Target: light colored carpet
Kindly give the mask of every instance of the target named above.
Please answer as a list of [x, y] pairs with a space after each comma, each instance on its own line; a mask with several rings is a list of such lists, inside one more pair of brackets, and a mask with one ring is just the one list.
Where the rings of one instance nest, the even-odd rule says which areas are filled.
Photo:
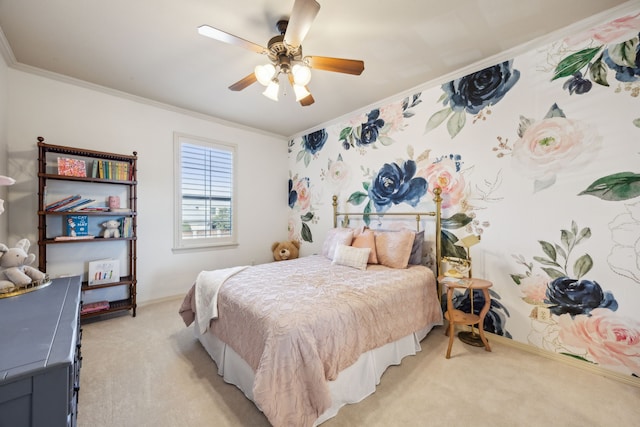
[[[390, 367], [383, 376], [377, 392], [357, 404], [344, 406], [336, 417], [324, 423], [322, 427], [365, 426], [582, 426], [640, 426], [640, 388], [607, 378], [496, 342], [492, 342], [492, 353], [466, 345], [455, 339], [451, 359], [445, 359], [447, 340], [440, 326], [422, 341], [422, 350], [417, 356], [405, 358], [401, 366]], [[139, 307], [136, 319], [126, 315], [89, 323], [83, 325], [81, 384], [78, 423], [79, 427], [188, 426], [195, 427], [270, 426], [265, 417], [235, 386], [227, 384], [217, 375], [214, 363], [177, 314], [181, 298]]]

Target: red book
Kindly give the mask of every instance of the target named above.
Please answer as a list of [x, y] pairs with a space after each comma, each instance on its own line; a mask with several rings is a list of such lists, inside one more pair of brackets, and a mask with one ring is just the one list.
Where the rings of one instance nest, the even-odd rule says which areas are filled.
[[100, 301], [91, 303], [84, 304], [82, 305], [81, 314], [83, 314], [92, 313], [109, 309], [110, 306], [108, 301]]

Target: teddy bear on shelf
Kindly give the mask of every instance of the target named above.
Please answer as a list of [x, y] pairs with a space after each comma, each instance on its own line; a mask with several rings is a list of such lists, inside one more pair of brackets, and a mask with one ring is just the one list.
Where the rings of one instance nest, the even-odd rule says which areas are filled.
[[28, 239], [20, 239], [14, 248], [10, 248], [0, 242], [0, 293], [8, 292], [17, 287], [25, 287], [33, 282], [45, 279], [46, 275], [35, 268], [29, 266], [35, 259], [35, 254], [28, 254], [30, 243]]
[[106, 238], [119, 238], [120, 236], [120, 232], [119, 228], [121, 223], [117, 220], [108, 220], [101, 224], [105, 229], [104, 228], [103, 237]]
[[275, 242], [271, 247], [273, 255], [275, 261], [289, 260], [294, 259], [299, 257], [300, 242], [296, 240], [287, 240], [289, 241]]

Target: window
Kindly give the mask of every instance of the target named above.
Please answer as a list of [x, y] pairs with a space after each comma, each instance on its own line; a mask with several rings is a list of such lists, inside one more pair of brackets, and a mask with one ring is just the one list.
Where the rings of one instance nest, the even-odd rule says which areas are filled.
[[235, 183], [234, 175], [236, 156], [236, 146], [175, 133], [174, 141], [175, 159], [175, 206], [174, 243], [175, 249], [182, 249], [232, 245], [237, 243]]

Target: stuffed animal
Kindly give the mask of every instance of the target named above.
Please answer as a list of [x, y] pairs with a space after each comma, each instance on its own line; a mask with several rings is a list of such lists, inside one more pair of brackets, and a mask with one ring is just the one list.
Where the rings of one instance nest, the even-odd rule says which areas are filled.
[[4, 244], [0, 243], [0, 293], [7, 292], [16, 287], [23, 287], [30, 284], [34, 281], [42, 280], [47, 276], [35, 268], [29, 266], [35, 259], [35, 255], [27, 253], [30, 246], [29, 239], [20, 239], [14, 248], [9, 248]]
[[119, 231], [120, 222], [117, 220], [108, 220], [101, 224], [105, 229], [103, 233], [103, 237], [106, 238], [119, 238], [120, 236], [120, 229]]
[[298, 258], [299, 254], [300, 242], [296, 240], [288, 240], [290, 241], [277, 242], [273, 243], [271, 248], [273, 253], [273, 257], [275, 261], [288, 260]]

